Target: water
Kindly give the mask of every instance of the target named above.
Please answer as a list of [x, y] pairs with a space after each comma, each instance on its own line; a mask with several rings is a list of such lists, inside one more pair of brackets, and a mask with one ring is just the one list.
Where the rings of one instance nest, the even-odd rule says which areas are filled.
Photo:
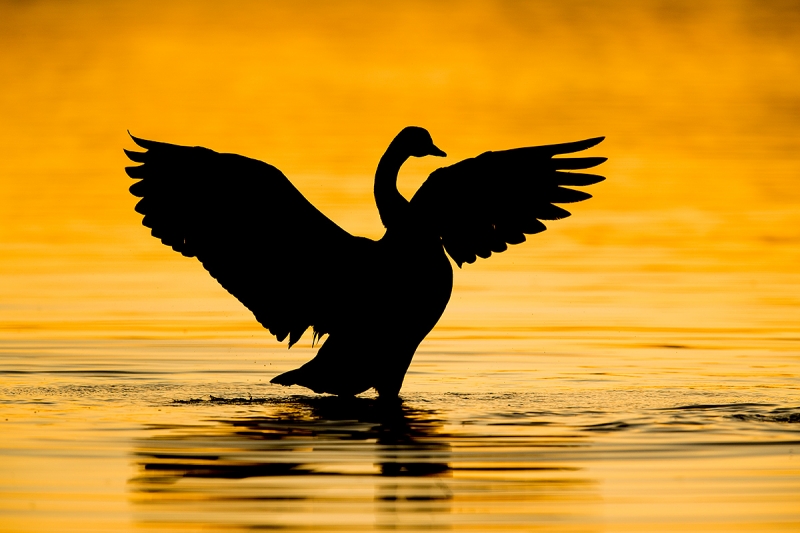
[[[242, 3], [230, 8], [210, 2], [0, 3], [0, 398], [0, 531], [226, 531], [273, 529], [292, 531], [454, 530], [489, 531], [791, 531], [800, 530], [800, 246], [798, 21], [793, 3], [538, 2], [410, 3]], [[452, 162], [491, 149], [608, 135], [591, 154], [611, 157], [600, 169], [610, 180], [592, 187], [593, 198], [525, 244], [456, 272], [453, 299], [438, 326], [422, 344], [406, 377], [400, 406], [381, 407], [369, 393], [349, 402], [268, 384], [270, 378], [313, 357], [309, 336], [287, 351], [193, 261], [179, 257], [147, 235], [132, 207], [121, 147], [132, 147], [124, 132], [251, 155], [279, 166], [322, 211], [354, 233], [378, 238], [382, 230], [371, 197], [371, 173], [388, 140], [407, 123], [426, 126]], [[404, 167], [400, 188], [408, 196], [440, 161], [418, 160]]]
[[279, 395], [258, 386], [238, 384], [190, 385], [138, 377], [125, 379], [101, 374], [104, 383], [21, 388], [3, 399], [16, 407], [5, 426], [26, 439], [4, 440], [4, 457], [15, 459], [3, 497], [4, 522], [12, 529], [106, 530], [112, 528], [170, 530], [189, 528], [218, 530], [270, 528], [340, 530], [402, 529], [561, 530], [568, 531], [646, 529], [791, 530], [796, 524], [798, 408], [781, 407], [774, 396], [762, 392], [683, 390], [677, 387], [654, 390], [588, 387], [571, 391], [410, 393], [401, 409], [384, 412], [368, 398], [345, 404], [334, 399]]
[[[452, 317], [422, 345], [407, 377], [401, 406], [383, 408], [370, 397], [342, 401], [268, 384], [268, 379], [312, 356], [307, 342], [287, 352], [257, 330], [218, 320], [216, 328], [191, 318], [145, 337], [134, 322], [116, 319], [91, 339], [79, 326], [59, 340], [23, 339], [3, 341], [2, 440], [2, 513], [6, 531], [310, 529], [324, 531], [418, 530], [675, 531], [794, 530], [798, 524], [797, 496], [800, 492], [800, 405], [797, 394], [797, 330], [790, 327], [634, 327], [598, 325], [520, 327], [525, 320], [481, 320], [482, 328]], [[485, 289], [472, 295], [487, 309], [502, 309], [506, 291]], [[580, 286], [564, 299], [597, 297], [593, 290]]]

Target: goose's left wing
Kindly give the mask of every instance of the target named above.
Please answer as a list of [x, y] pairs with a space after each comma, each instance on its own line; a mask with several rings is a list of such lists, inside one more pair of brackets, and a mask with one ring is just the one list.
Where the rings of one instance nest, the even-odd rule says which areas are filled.
[[590, 198], [591, 194], [565, 187], [590, 185], [605, 180], [603, 176], [566, 171], [593, 168], [607, 160], [603, 157], [557, 158], [553, 156], [583, 151], [600, 143], [604, 138], [600, 137], [576, 142], [486, 153], [434, 171], [413, 197], [409, 205], [416, 218], [434, 227], [442, 239], [443, 246], [459, 267], [464, 263], [473, 263], [477, 257], [488, 258], [491, 254], [505, 251], [508, 244], [517, 244], [525, 241], [525, 234], [534, 234], [546, 230], [542, 220], [555, 220], [567, 217], [571, 213], [553, 204], [576, 202]]
[[337, 316], [333, 292], [346, 285], [355, 267], [364, 261], [374, 241], [350, 235], [314, 207], [277, 168], [260, 161], [233, 154], [224, 154], [200, 147], [188, 147], [135, 138], [134, 141], [147, 152], [125, 151], [131, 160], [144, 164], [125, 168], [128, 174], [139, 181], [130, 188], [131, 193], [141, 198], [135, 210], [144, 215], [143, 225], [152, 229], [152, 235], [185, 256], [196, 257], [218, 282], [254, 313], [256, 319], [281, 341], [288, 336], [291, 347], [310, 325], [317, 335], [328, 333]]

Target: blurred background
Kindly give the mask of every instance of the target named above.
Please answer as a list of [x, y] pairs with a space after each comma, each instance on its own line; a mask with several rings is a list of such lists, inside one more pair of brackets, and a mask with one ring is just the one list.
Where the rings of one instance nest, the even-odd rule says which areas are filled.
[[[800, 6], [794, 1], [610, 1], [572, 2], [473, 1], [463, 2], [236, 2], [0, 2], [0, 205], [0, 315], [6, 332], [63, 329], [89, 315], [76, 315], [75, 295], [105, 300], [104, 310], [125, 314], [127, 327], [142, 318], [131, 299], [164, 298], [164, 285], [208, 296], [255, 330], [257, 325], [192, 261], [182, 259], [150, 237], [133, 208], [122, 148], [133, 146], [127, 134], [248, 155], [278, 166], [315, 205], [350, 232], [377, 238], [383, 234], [371, 194], [374, 167], [391, 138], [405, 125], [425, 126], [449, 156], [446, 164], [490, 150], [608, 136], [593, 153], [611, 158], [601, 169], [610, 179], [592, 189], [595, 199], [573, 207], [575, 215], [509, 253], [466, 267], [456, 284], [482, 285], [480, 273], [511, 270], [580, 271], [594, 274], [580, 282], [624, 289], [631, 273], [660, 274], [604, 308], [603, 315], [641, 315], [640, 309], [694, 283], [668, 275], [677, 272], [729, 274], [722, 293], [769, 281], [782, 285], [761, 296], [784, 299], [788, 309], [799, 303], [800, 288], [784, 276], [798, 272], [800, 235]], [[409, 197], [441, 160], [411, 160], [401, 172], [400, 189]], [[716, 302], [708, 319], [732, 312], [727, 304]], [[676, 320], [673, 312], [658, 316], [657, 321]], [[723, 279], [713, 275], [700, 285]]]

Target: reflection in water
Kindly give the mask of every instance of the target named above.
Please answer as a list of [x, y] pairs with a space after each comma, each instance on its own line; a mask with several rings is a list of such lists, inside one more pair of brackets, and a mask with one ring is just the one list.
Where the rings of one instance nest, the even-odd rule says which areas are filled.
[[[346, 443], [348, 451], [365, 449], [365, 445], [375, 449], [379, 460], [374, 475], [391, 476], [422, 476], [442, 474], [450, 470], [446, 460], [450, 447], [443, 439], [447, 436], [440, 433], [441, 422], [431, 417], [432, 413], [409, 408], [400, 404], [384, 405], [371, 399], [323, 397], [299, 399], [285, 405], [288, 409], [278, 416], [262, 416], [220, 421], [214, 426], [203, 426], [200, 436], [190, 427], [175, 427], [175, 433], [149, 440], [138, 455], [145, 458], [144, 469], [156, 477], [146, 476], [137, 481], [162, 483], [169, 478], [184, 477], [201, 477], [238, 479], [280, 475], [365, 475], [364, 471], [320, 469], [320, 454], [339, 452], [338, 443]], [[218, 455], [197, 454], [185, 448], [199, 445], [204, 448], [219, 446], [223, 441], [230, 451]], [[270, 454], [252, 462], [242, 460], [238, 454], [263, 451]], [[153, 451], [154, 447], [175, 448], [175, 454]], [[212, 398], [211, 403], [229, 403], [232, 401]], [[238, 400], [252, 404], [257, 400]]]
[[187, 425], [152, 428], [153, 436], [137, 442], [135, 454], [139, 472], [130, 482], [141, 523], [152, 527], [191, 522], [239, 527], [355, 530], [376, 528], [449, 529], [458, 521], [469, 520], [511, 528], [531, 526], [531, 514], [558, 514], [557, 500], [593, 499], [590, 481], [575, 476], [576, 469], [535, 460], [542, 450], [555, 444], [550, 440], [536, 452], [537, 444], [520, 438], [512, 445], [496, 436], [448, 432], [433, 411], [397, 404], [388, 407], [370, 399], [296, 398], [289, 401], [249, 399], [227, 400], [192, 400], [186, 403], [236, 403], [263, 408], [266, 414]]

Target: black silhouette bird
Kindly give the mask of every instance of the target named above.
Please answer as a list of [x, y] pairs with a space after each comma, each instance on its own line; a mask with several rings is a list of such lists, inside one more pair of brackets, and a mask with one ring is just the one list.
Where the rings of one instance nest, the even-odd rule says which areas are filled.
[[607, 160], [601, 157], [553, 158], [596, 146], [603, 137], [569, 143], [489, 152], [434, 171], [408, 202], [395, 186], [400, 166], [410, 157], [445, 156], [424, 128], [406, 127], [395, 137], [378, 164], [374, 185], [375, 202], [387, 232], [377, 241], [349, 234], [316, 209], [276, 167], [238, 155], [218, 153], [202, 147], [185, 147], [131, 137], [145, 152], [124, 151], [132, 161], [144, 164], [125, 168], [129, 177], [142, 180], [129, 187], [132, 194], [142, 198], [135, 207], [154, 236], [186, 257], [196, 257], [219, 283], [253, 312], [257, 320], [281, 341], [294, 345], [309, 327], [313, 328], [312, 343], [329, 334], [314, 359], [299, 368], [274, 377], [272, 383], [304, 386], [316, 392], [350, 396], [375, 388], [382, 398], [396, 398], [416, 349], [440, 318], [451, 296], [453, 272], [445, 251], [458, 266], [507, 250], [507, 245], [525, 242], [525, 236], [547, 229], [541, 221], [565, 218], [570, 213], [554, 204], [590, 199], [590, 194], [564, 186], [585, 186], [604, 180], [603, 176], [563, 171], [591, 168]]

